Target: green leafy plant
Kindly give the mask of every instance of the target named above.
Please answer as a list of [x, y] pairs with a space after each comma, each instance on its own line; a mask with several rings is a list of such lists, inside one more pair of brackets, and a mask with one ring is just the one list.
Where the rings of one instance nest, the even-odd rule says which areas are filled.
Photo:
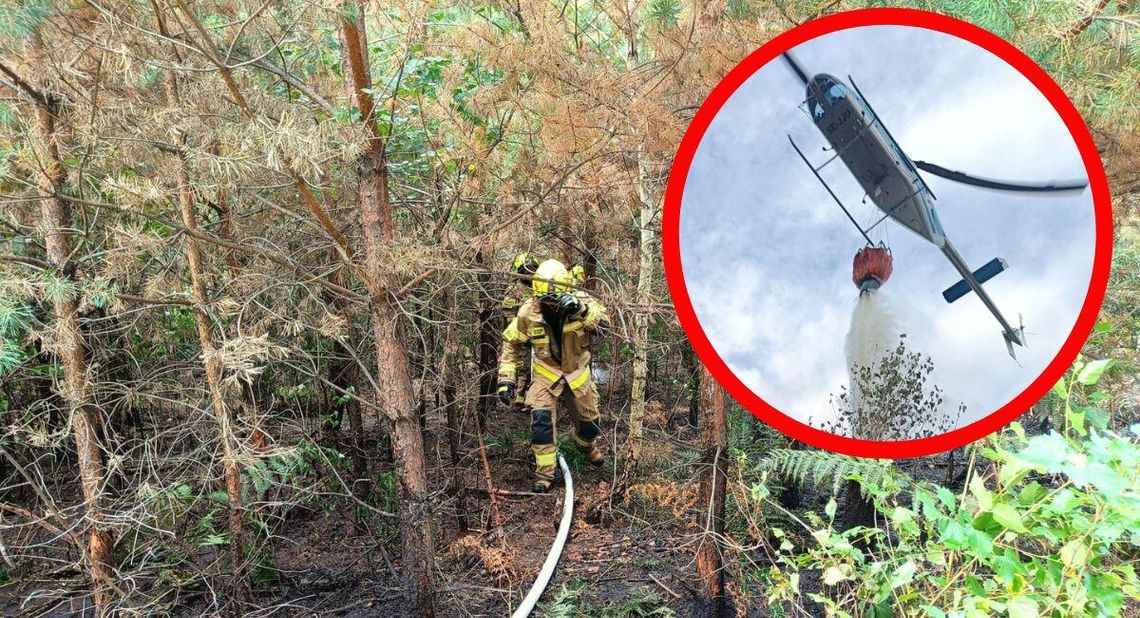
[[[977, 453], [992, 464], [992, 473], [973, 475], [961, 495], [926, 481], [914, 481], [905, 497], [896, 487], [866, 478], [857, 478], [887, 523], [884, 528], [857, 528], [840, 532], [812, 513], [804, 525], [810, 539], [799, 554], [792, 543], [780, 542], [777, 561], [768, 575], [770, 602], [799, 601], [799, 573], [806, 569], [820, 572], [820, 589], [807, 595], [833, 615], [874, 615], [983, 616], [997, 613], [1012, 616], [1119, 616], [1127, 599], [1140, 600], [1140, 583], [1135, 572], [1140, 540], [1140, 496], [1134, 488], [1140, 483], [1140, 424], [1121, 434], [1091, 426], [1070, 436], [1055, 432], [1028, 438], [1016, 422], [1008, 432], [991, 437]], [[1110, 363], [1075, 365], [1066, 385], [1092, 385]], [[825, 514], [834, 518], [833, 501]]]
[[1087, 393], [1089, 389], [1097, 385], [1105, 373], [1115, 364], [1114, 360], [1106, 359], [1087, 361], [1079, 358], [1069, 374], [1052, 387], [1052, 393], [1060, 399], [1062, 405], [1065, 433], [1074, 432], [1081, 437], [1088, 436], [1088, 426], [1102, 430], [1107, 429], [1109, 418], [1108, 412], [1097, 405], [1110, 397], [1106, 392], [1099, 390]]

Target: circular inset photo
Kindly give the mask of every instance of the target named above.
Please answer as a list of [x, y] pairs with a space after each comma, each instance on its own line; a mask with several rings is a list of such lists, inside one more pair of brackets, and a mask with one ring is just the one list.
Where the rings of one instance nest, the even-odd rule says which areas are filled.
[[927, 454], [960, 446], [1009, 422], [1045, 394], [1073, 360], [1093, 325], [1107, 281], [1111, 231], [1107, 184], [1088, 129], [1060, 88], [1032, 61], [1001, 39], [962, 22], [923, 11], [858, 11], [816, 21], [781, 36], [746, 59], [711, 93], [685, 136], [670, 178], [663, 237], [667, 275], [679, 316], [700, 357], [733, 397], [763, 420], [799, 440], [831, 450], [866, 456], [893, 457]]

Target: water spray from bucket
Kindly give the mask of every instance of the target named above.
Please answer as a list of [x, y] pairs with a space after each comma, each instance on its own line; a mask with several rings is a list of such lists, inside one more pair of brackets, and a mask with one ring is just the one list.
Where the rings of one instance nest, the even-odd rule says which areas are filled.
[[855, 257], [853, 265], [853, 281], [859, 291], [845, 343], [845, 353], [848, 375], [848, 388], [838, 401], [841, 420], [835, 427], [856, 438], [883, 441], [915, 438], [942, 433], [954, 427], [963, 410], [960, 406], [956, 414], [944, 408], [942, 391], [933, 383], [934, 364], [929, 356], [909, 349], [902, 327], [891, 307], [890, 296], [879, 289], [888, 280], [893, 269], [893, 260], [889, 250], [881, 245], [864, 247]]
[[860, 294], [852, 315], [851, 325], [846, 340], [845, 349], [850, 389], [850, 404], [855, 412], [862, 403], [855, 376], [859, 373], [859, 367], [874, 368], [880, 363], [883, 357], [897, 345], [901, 334], [896, 317], [891, 310], [887, 298], [879, 293], [880, 288], [889, 278], [893, 270], [893, 258], [889, 249], [880, 243], [879, 246], [867, 245], [856, 254], [853, 261], [852, 276], [853, 283], [858, 287]]
[[865, 404], [856, 376], [860, 375], [860, 368], [876, 369], [886, 355], [897, 347], [901, 334], [896, 316], [892, 311], [887, 297], [876, 288], [861, 291], [853, 311], [850, 325], [845, 344], [845, 351], [850, 389], [849, 404], [852, 408], [853, 416], [857, 416], [860, 406]]

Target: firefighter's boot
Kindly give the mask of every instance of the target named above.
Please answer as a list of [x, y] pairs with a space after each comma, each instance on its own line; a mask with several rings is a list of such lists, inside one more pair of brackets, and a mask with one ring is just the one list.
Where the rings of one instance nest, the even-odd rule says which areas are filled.
[[591, 447], [588, 449], [581, 449], [590, 464], [596, 467], [602, 467], [605, 465], [606, 461], [604, 454], [596, 447]]
[[596, 441], [601, 431], [599, 420], [596, 388], [591, 381], [582, 387], [579, 393], [575, 393], [572, 409], [575, 417], [575, 429], [573, 437], [576, 446], [590, 464], [596, 467], [602, 467], [605, 463], [605, 457], [596, 445]]
[[597, 446], [591, 441], [585, 440], [575, 434], [574, 440], [577, 447], [582, 454], [590, 464], [596, 467], [602, 467], [605, 463], [605, 456]]

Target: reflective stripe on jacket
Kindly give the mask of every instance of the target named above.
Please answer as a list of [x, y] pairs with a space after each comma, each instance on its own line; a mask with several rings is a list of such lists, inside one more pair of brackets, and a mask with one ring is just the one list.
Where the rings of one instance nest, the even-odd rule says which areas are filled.
[[553, 330], [543, 317], [537, 297], [528, 298], [519, 309], [517, 314], [504, 331], [502, 351], [500, 356], [499, 381], [513, 381], [516, 370], [522, 358], [533, 348], [532, 370], [534, 377], [553, 383], [564, 376], [573, 391], [588, 382], [590, 375], [590, 345], [592, 336], [606, 319], [606, 310], [598, 301], [585, 292], [579, 291], [574, 293], [588, 309], [584, 317], [568, 321], [563, 327], [560, 359], [556, 359], [550, 346]]

